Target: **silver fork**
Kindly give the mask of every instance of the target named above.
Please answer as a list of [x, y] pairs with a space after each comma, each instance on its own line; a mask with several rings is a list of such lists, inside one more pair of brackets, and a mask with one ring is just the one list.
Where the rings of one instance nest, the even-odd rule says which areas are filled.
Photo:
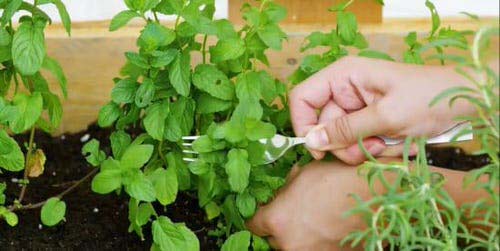
[[[298, 145], [305, 144], [306, 142], [305, 138], [301, 137], [288, 137], [277, 134], [272, 138], [259, 140], [260, 143], [266, 147], [262, 164], [269, 164], [274, 162], [284, 155], [291, 148]], [[472, 129], [471, 123], [467, 122], [465, 123], [461, 123], [440, 135], [436, 137], [427, 140], [426, 144], [436, 144], [449, 143], [464, 130]], [[183, 143], [184, 148], [183, 153], [186, 155], [199, 155], [196, 151], [192, 150], [192, 143], [201, 136], [187, 136], [182, 138], [184, 142]], [[402, 144], [405, 140], [396, 139], [380, 136], [384, 141], [386, 145], [390, 146]], [[473, 135], [471, 132], [466, 134], [462, 135], [455, 139], [455, 142], [473, 140]], [[184, 157], [183, 160], [189, 162], [193, 162], [197, 161], [197, 158], [189, 157]]]

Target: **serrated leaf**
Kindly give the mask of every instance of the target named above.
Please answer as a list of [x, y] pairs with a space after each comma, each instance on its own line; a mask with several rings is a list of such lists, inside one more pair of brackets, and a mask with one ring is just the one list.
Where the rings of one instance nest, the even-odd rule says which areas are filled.
[[135, 94], [139, 86], [136, 81], [130, 78], [126, 78], [121, 80], [117, 82], [111, 93], [111, 97], [114, 102], [118, 104], [125, 103], [130, 103], [134, 102], [135, 98]]
[[277, 50], [281, 50], [282, 48], [282, 41], [287, 37], [286, 33], [283, 32], [280, 27], [274, 24], [268, 24], [258, 30], [258, 34], [264, 43], [272, 49]]
[[138, 107], [142, 108], [147, 106], [150, 105], [153, 100], [155, 95], [156, 89], [155, 85], [151, 79], [147, 78], [145, 78], [142, 83], [139, 87], [136, 93], [135, 99], [135, 103]]
[[146, 52], [150, 52], [154, 51], [160, 47], [169, 45], [175, 40], [176, 36], [174, 31], [161, 25], [161, 24], [154, 22], [147, 24], [147, 26], [142, 30], [137, 42], [138, 46], [142, 48]]
[[125, 55], [128, 61], [129, 62], [134, 65], [143, 69], [147, 69], [149, 68], [149, 64], [146, 57], [138, 53], [132, 52], [126, 52]]
[[238, 194], [236, 198], [236, 204], [241, 215], [246, 218], [249, 218], [253, 216], [256, 210], [256, 206], [257, 206], [255, 198], [247, 192], [243, 192], [245, 193]]
[[249, 140], [256, 141], [257, 141], [261, 139], [266, 139], [274, 137], [276, 133], [276, 129], [274, 125], [272, 124], [253, 119], [249, 119], [245, 121], [246, 136]]
[[221, 251], [242, 251], [249, 250], [250, 244], [251, 233], [248, 231], [241, 231], [231, 235], [224, 243], [222, 246]]
[[211, 47], [210, 50], [211, 57], [211, 61], [215, 63], [219, 63], [220, 62], [238, 58], [245, 53], [245, 46], [244, 41], [239, 38], [230, 38], [232, 39], [219, 40], [216, 46]]
[[353, 13], [349, 12], [339, 11], [337, 14], [337, 21], [338, 33], [344, 44], [349, 45], [353, 44], [355, 41], [357, 35], [358, 29], [358, 27], [356, 17]]
[[189, 53], [182, 53], [177, 55], [176, 59], [174, 61], [170, 66], [169, 71], [169, 78], [172, 85], [177, 92], [181, 95], [186, 97], [189, 95], [191, 86], [191, 69], [190, 64], [191, 58]]
[[160, 216], [157, 220], [152, 223], [152, 231], [153, 239], [154, 243], [160, 247], [160, 250], [183, 250], [185, 241], [186, 241], [183, 234], [174, 223], [171, 222], [168, 218], [164, 216]]
[[92, 181], [91, 186], [92, 191], [101, 194], [107, 194], [112, 192], [120, 188], [122, 184], [122, 173], [119, 162], [113, 159], [108, 159], [102, 162], [101, 171], [94, 177]]
[[176, 172], [174, 168], [168, 168], [167, 170], [160, 168], [153, 172], [150, 176], [154, 187], [157, 200], [164, 206], [168, 205], [174, 202], [176, 198], [178, 190], [178, 183], [177, 176]]
[[27, 130], [33, 126], [41, 116], [43, 108], [43, 99], [41, 93], [35, 92], [29, 96], [25, 94], [17, 94], [13, 100], [13, 104], [17, 110], [17, 114], [15, 118], [11, 122], [10, 126], [11, 130], [15, 133], [21, 133]]
[[55, 76], [59, 83], [62, 92], [65, 98], [67, 98], [67, 80], [62, 68], [59, 63], [55, 60], [47, 56], [44, 59], [42, 67], [52, 73], [51, 74]]
[[109, 26], [109, 31], [115, 31], [124, 26], [134, 18], [139, 17], [141, 16], [134, 11], [128, 10], [126, 10], [119, 13], [115, 16], [113, 18], [111, 21], [110, 28]]
[[98, 125], [103, 128], [111, 126], [120, 116], [122, 112], [121, 111], [120, 106], [113, 102], [109, 102], [109, 103], [102, 107], [98, 115]]
[[68, 35], [71, 35], [71, 20], [66, 8], [64, 4], [61, 0], [51, 0], [52, 2], [56, 7], [59, 13], [61, 20], [66, 31]]
[[23, 170], [25, 165], [25, 161], [23, 153], [15, 140], [10, 137], [4, 130], [0, 130], [0, 167], [6, 170], [15, 172], [18, 171]]
[[125, 169], [133, 168], [134, 169], [138, 169], [145, 165], [149, 160], [153, 152], [154, 148], [152, 145], [148, 145], [144, 144], [145, 145], [131, 145], [125, 150], [121, 159], [120, 160], [120, 166]]
[[156, 51], [152, 52], [152, 56], [154, 57], [151, 61], [151, 66], [158, 68], [164, 67], [168, 65], [179, 55], [179, 51], [176, 49], [169, 49], [166, 51]]
[[22, 0], [10, 0], [4, 8], [1, 20], [2, 27], [6, 25], [12, 18], [14, 14], [20, 7], [23, 2]]
[[111, 134], [110, 136], [110, 140], [112, 152], [115, 159], [121, 159], [122, 156], [124, 152], [128, 147], [130, 144], [132, 140], [130, 135], [125, 132], [120, 130], [121, 131], [116, 131]]
[[156, 194], [155, 189], [152, 182], [148, 179], [145, 176], [141, 171], [135, 171], [129, 178], [129, 182], [125, 185], [125, 189], [128, 194], [139, 201], [152, 202], [156, 200]]
[[193, 74], [193, 83], [196, 87], [205, 92], [211, 95], [216, 98], [224, 100], [233, 100], [235, 96], [235, 90], [234, 86], [224, 73], [216, 68], [215, 66], [211, 65], [203, 64], [205, 65], [198, 65], [195, 70]]
[[287, 9], [284, 7], [274, 2], [268, 2], [266, 7], [263, 11], [263, 12], [267, 17], [268, 20], [273, 23], [278, 23], [282, 21], [286, 18], [287, 14]]
[[48, 111], [51, 127], [53, 129], [58, 128], [61, 122], [63, 113], [63, 109], [60, 99], [59, 101], [59, 97], [49, 92], [44, 92], [43, 94], [42, 92], [44, 106]]
[[45, 42], [43, 30], [44, 28], [27, 21], [27, 22], [22, 22], [14, 36], [12, 44], [12, 56], [14, 64], [19, 73], [26, 76], [34, 74], [39, 71], [42, 66], [46, 53]]
[[50, 226], [54, 226], [64, 219], [64, 218], [66, 211], [66, 205], [64, 201], [62, 201], [58, 198], [53, 197], [53, 198], [48, 199], [46, 203], [43, 206], [41, 210], [41, 220], [43, 224], [50, 227]]
[[99, 147], [100, 143], [96, 139], [92, 139], [84, 145], [82, 149], [82, 153], [85, 157], [88, 163], [95, 167], [100, 165], [106, 158], [106, 154], [102, 151], [101, 151]]
[[208, 94], [201, 94], [197, 99], [196, 101], [197, 105], [196, 112], [202, 114], [208, 114], [225, 111], [230, 109], [233, 105], [234, 104], [230, 101], [223, 100], [215, 98]]
[[238, 149], [232, 149], [228, 154], [228, 161], [225, 166], [226, 173], [228, 174], [228, 179], [230, 186], [233, 191], [241, 193], [245, 190], [249, 183], [249, 179], [251, 166], [248, 161], [248, 154], [246, 150]]
[[152, 138], [160, 141], [163, 140], [166, 121], [166, 119], [169, 113], [169, 107], [168, 102], [159, 102], [161, 103], [156, 103], [147, 108], [146, 112], [146, 116], [145, 116], [143, 121], [146, 131]]

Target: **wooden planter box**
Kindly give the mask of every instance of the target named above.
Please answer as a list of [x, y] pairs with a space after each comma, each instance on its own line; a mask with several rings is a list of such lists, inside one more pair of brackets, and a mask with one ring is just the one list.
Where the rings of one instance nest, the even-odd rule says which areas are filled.
[[[312, 1], [296, 0], [277, 0], [276, 2], [286, 7], [288, 11], [288, 16], [284, 23], [287, 24], [334, 24], [336, 20], [336, 16], [327, 9], [337, 4], [345, 2], [345, 0], [316, 0]], [[354, 1], [349, 10], [355, 13], [360, 23], [382, 23], [382, 6], [374, 1], [376, 0], [370, 0], [368, 1]], [[229, 19], [234, 22], [241, 23], [242, 19], [240, 12], [241, 6], [245, 3], [255, 4], [255, 0], [229, 0]]]

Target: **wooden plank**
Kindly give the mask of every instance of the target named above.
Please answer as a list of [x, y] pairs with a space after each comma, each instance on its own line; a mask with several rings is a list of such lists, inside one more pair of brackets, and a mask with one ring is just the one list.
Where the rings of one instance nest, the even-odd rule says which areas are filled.
[[[336, 20], [336, 15], [328, 11], [329, 8], [339, 3], [346, 2], [343, 0], [314, 0], [314, 4], [312, 1], [294, 0], [276, 0], [276, 2], [286, 7], [288, 14], [284, 24], [333, 24]], [[349, 6], [348, 10], [353, 12], [357, 17], [360, 23], [382, 23], [382, 6], [373, 0], [368, 1], [355, 1]], [[242, 5], [245, 3], [257, 4], [255, 0], [229, 0], [229, 19], [236, 23], [242, 23], [243, 21], [240, 10]]]
[[[47, 34], [48, 44], [48, 54], [61, 62], [68, 78], [69, 98], [63, 102], [64, 110], [63, 122], [57, 134], [81, 131], [96, 120], [100, 107], [110, 100], [110, 93], [113, 86], [113, 78], [118, 76], [119, 70], [125, 61], [124, 52], [136, 50], [135, 40], [141, 29], [141, 23], [134, 24], [127, 28], [113, 33], [107, 32], [107, 22], [75, 24], [72, 37], [68, 38], [65, 34], [63, 28], [56, 26], [49, 29]], [[415, 30], [421, 33], [430, 29], [430, 23], [422, 20], [394, 21], [390, 20], [380, 25], [365, 25], [360, 28], [366, 36], [372, 49], [383, 51], [400, 60], [402, 52], [406, 49], [403, 39], [408, 30]], [[285, 44], [282, 51], [270, 51], [268, 55], [272, 66], [270, 70], [276, 77], [286, 81], [287, 77], [293, 72], [306, 54], [300, 54], [300, 48], [305, 37], [313, 30], [328, 30], [334, 26], [302, 25], [288, 25], [283, 27], [289, 34], [290, 38]], [[494, 22], [494, 20], [477, 23], [460, 20], [443, 20], [444, 24], [461, 29], [475, 29], [486, 22]], [[193, 53], [193, 65], [201, 61], [200, 53]], [[55, 81], [50, 78], [54, 90], [58, 89]], [[470, 148], [475, 150], [477, 145]], [[208, 41], [213, 44], [212, 40]]]

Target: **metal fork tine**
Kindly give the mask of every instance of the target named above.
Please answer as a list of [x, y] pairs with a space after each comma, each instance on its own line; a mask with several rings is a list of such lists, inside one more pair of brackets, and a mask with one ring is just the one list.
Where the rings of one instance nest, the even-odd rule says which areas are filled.
[[183, 150], [183, 153], [190, 154], [200, 154], [198, 152], [190, 150]]
[[189, 162], [196, 162], [197, 160], [198, 159], [188, 158], [183, 158], [184, 161]]
[[190, 143], [183, 143], [182, 145], [188, 147], [190, 147], [194, 144]]
[[181, 138], [186, 141], [192, 140], [193, 141], [198, 139], [200, 137], [198, 136], [185, 136]]

